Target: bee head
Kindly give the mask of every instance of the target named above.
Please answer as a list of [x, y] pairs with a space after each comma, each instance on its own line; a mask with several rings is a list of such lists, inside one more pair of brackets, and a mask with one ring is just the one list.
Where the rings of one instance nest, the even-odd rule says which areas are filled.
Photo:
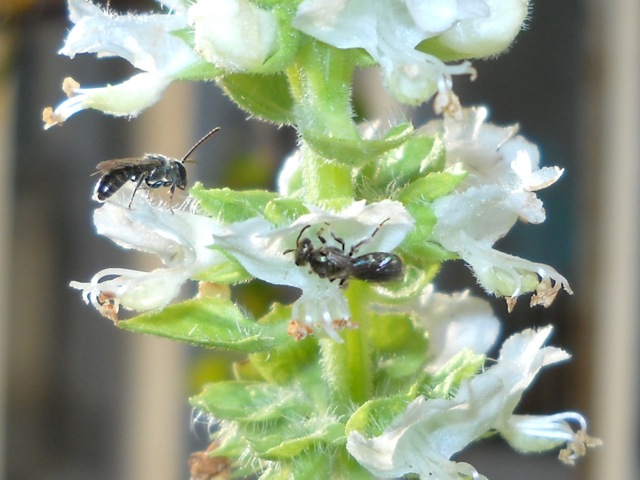
[[176, 172], [175, 184], [176, 188], [183, 190], [186, 188], [187, 180], [187, 174], [186, 170], [184, 166], [181, 162], [176, 161], [174, 165]]

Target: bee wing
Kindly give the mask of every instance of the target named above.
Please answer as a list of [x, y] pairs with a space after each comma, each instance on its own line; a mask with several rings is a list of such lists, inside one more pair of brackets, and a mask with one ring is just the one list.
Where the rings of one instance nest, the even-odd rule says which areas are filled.
[[158, 158], [148, 155], [141, 157], [134, 157], [117, 159], [107, 160], [99, 163], [96, 167], [97, 171], [92, 174], [93, 175], [110, 172], [117, 169], [129, 166], [148, 166], [153, 167], [162, 165], [162, 161]]

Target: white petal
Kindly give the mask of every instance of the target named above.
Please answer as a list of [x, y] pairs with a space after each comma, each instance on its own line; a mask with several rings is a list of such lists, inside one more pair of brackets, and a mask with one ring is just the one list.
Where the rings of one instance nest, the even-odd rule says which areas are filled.
[[528, 197], [511, 195], [499, 186], [495, 185], [488, 185], [480, 187], [473, 187], [459, 194], [442, 197], [433, 203], [433, 208], [438, 220], [433, 233], [434, 238], [450, 251], [459, 252], [464, 252], [469, 242], [476, 242], [490, 246], [505, 235], [512, 227], [529, 204], [525, 201]]
[[432, 235], [444, 248], [459, 255], [471, 265], [479, 281], [487, 291], [513, 297], [535, 289], [536, 293], [531, 302], [548, 306], [562, 286], [571, 293], [567, 280], [549, 266], [526, 261], [492, 249], [494, 243], [508, 233], [518, 219], [534, 224], [542, 223], [546, 217], [543, 205], [534, 192], [552, 184], [559, 178], [563, 171], [557, 167], [540, 168], [538, 148], [516, 133], [518, 126], [500, 127], [485, 123], [488, 113], [485, 107], [464, 109], [460, 120], [449, 118], [429, 123], [420, 131], [428, 135], [443, 134], [447, 154], [447, 168], [453, 172], [465, 171], [468, 175], [453, 194], [438, 199], [432, 204], [438, 221]]
[[120, 306], [130, 310], [145, 311], [163, 308], [168, 304], [179, 294], [181, 286], [189, 277], [191, 272], [188, 268], [179, 267], [175, 268], [159, 269], [148, 272], [117, 268], [111, 268], [100, 271], [88, 283], [78, 282], [70, 282], [71, 287], [82, 291], [86, 302], [91, 304], [104, 316], [114, 321], [118, 321], [118, 313]]
[[422, 294], [415, 312], [419, 319], [424, 323], [429, 335], [429, 353], [435, 357], [428, 364], [428, 371], [436, 371], [460, 351], [467, 348], [478, 354], [486, 354], [496, 341], [500, 331], [500, 321], [493, 313], [490, 303], [480, 298], [470, 296], [469, 291], [448, 295], [433, 292], [432, 286]]
[[141, 193], [131, 207], [127, 208], [133, 185], [125, 185], [94, 213], [94, 223], [99, 234], [106, 236], [122, 247], [158, 255], [167, 267], [145, 272], [116, 268], [105, 269], [98, 273], [88, 283], [71, 282], [72, 287], [82, 290], [86, 301], [91, 303], [104, 315], [116, 322], [119, 306], [140, 312], [164, 307], [178, 295], [183, 282], [216, 265], [228, 262], [227, 258], [220, 252], [211, 248], [213, 233], [221, 230], [221, 225], [210, 217], [177, 209], [172, 210], [153, 204]]
[[139, 193], [132, 207], [127, 208], [133, 183], [124, 187], [106, 203], [94, 211], [94, 222], [98, 233], [111, 239], [120, 246], [158, 255], [166, 265], [172, 266], [177, 265], [186, 266], [199, 271], [226, 260], [223, 254], [210, 248], [213, 242], [212, 235], [222, 230], [222, 225], [211, 217], [178, 209], [169, 210], [165, 207], [153, 204], [150, 199]]
[[464, 53], [470, 57], [481, 57], [495, 55], [501, 52], [509, 46], [522, 27], [528, 15], [528, 0], [486, 0], [490, 15], [480, 15], [459, 21], [450, 29], [443, 33], [439, 39], [441, 43], [457, 52]]
[[[467, 179], [459, 186], [458, 191], [474, 186], [493, 184], [501, 186], [507, 191], [522, 189], [533, 191], [529, 186], [539, 182], [532, 182], [530, 177], [539, 171], [539, 152], [536, 146], [518, 134], [518, 125], [500, 127], [486, 122], [488, 111], [482, 106], [462, 110], [461, 120], [446, 118], [430, 122], [418, 131], [428, 135], [443, 134], [447, 155], [446, 163], [449, 168], [460, 167], [469, 173]], [[551, 174], [545, 173], [545, 177]]]
[[281, 196], [286, 197], [294, 196], [294, 192], [301, 187], [302, 173], [302, 153], [300, 149], [296, 149], [290, 156], [286, 158], [281, 167], [277, 180], [278, 192]]
[[[46, 108], [43, 117], [46, 128], [62, 123], [76, 113], [85, 109], [96, 109], [115, 116], [135, 116], [143, 110], [158, 101], [163, 91], [169, 84], [171, 80], [153, 73], [140, 73], [119, 84], [93, 88], [77, 88], [67, 91], [69, 98], [64, 101], [53, 110]], [[76, 82], [68, 78], [64, 83]]]
[[490, 10], [485, 1], [481, 0], [406, 0], [406, 4], [412, 18], [420, 29], [426, 33], [431, 35], [435, 35], [446, 31], [460, 20], [467, 19], [483, 18], [489, 16]]
[[75, 23], [60, 53], [72, 58], [79, 53], [96, 53], [100, 56], [117, 56], [127, 60], [135, 67], [148, 72], [163, 72], [165, 77], [175, 73], [196, 62], [198, 58], [186, 43], [172, 33], [187, 26], [185, 14], [113, 15], [84, 0], [69, 0], [70, 19]]
[[245, 0], [219, 0], [215, 2], [208, 0], [199, 0], [189, 8], [189, 24], [195, 27], [195, 49], [206, 61], [231, 71], [242, 71], [255, 69], [261, 66], [275, 50], [276, 45], [277, 23], [275, 16], [272, 12], [264, 10]]

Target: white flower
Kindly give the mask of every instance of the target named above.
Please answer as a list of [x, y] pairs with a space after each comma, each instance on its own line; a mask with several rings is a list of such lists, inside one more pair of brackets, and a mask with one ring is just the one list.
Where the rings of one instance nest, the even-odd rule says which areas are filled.
[[250, 71], [260, 67], [274, 52], [276, 45], [277, 23], [274, 13], [262, 9], [246, 0], [219, 0], [215, 2], [208, 0], [198, 0], [188, 11], [189, 24], [195, 27], [195, 49], [205, 60], [229, 71]]
[[[457, 48], [459, 52], [480, 50], [483, 55], [498, 53], [510, 44], [526, 16], [527, 3], [520, 0], [495, 1], [491, 0], [381, 0], [374, 2], [363, 0], [304, 0], [299, 6], [293, 22], [294, 27], [326, 43], [342, 49], [363, 47], [382, 68], [387, 86], [399, 101], [410, 104], [417, 104], [429, 99], [436, 91], [440, 94], [435, 108], [455, 113], [458, 106], [457, 98], [451, 93], [451, 76], [462, 74], [476, 75], [469, 61], [456, 66], [448, 66], [435, 56], [415, 49], [423, 41], [449, 33], [446, 44]], [[520, 12], [524, 3], [524, 13]]]
[[228, 261], [223, 254], [210, 248], [212, 234], [221, 228], [218, 222], [209, 217], [193, 212], [166, 208], [151, 204], [149, 199], [143, 195], [138, 195], [131, 209], [127, 208], [131, 190], [127, 184], [94, 213], [94, 223], [98, 233], [108, 237], [121, 247], [158, 255], [166, 267], [147, 272], [117, 268], [110, 268], [100, 271], [88, 283], [70, 282], [72, 287], [83, 291], [85, 301], [95, 306], [101, 313], [114, 321], [118, 319], [118, 311], [120, 306], [133, 310], [144, 311], [162, 308], [177, 296], [184, 282], [211, 267]]
[[[575, 412], [564, 412], [559, 414], [544, 416], [522, 415], [511, 415], [506, 423], [499, 430], [501, 434], [514, 449], [523, 452], [539, 452], [555, 448], [560, 445], [566, 445], [559, 453], [559, 459], [565, 464], [574, 465], [576, 459], [586, 454], [586, 449], [602, 445], [601, 440], [587, 435], [587, 423], [583, 416]], [[577, 430], [572, 429], [572, 424], [577, 426]]]
[[563, 170], [557, 167], [539, 167], [539, 154], [537, 148], [517, 134], [517, 126], [503, 128], [485, 123], [488, 111], [484, 108], [464, 109], [462, 122], [449, 118], [427, 124], [421, 131], [430, 135], [438, 133], [443, 134], [447, 157], [447, 170], [464, 171], [469, 174], [453, 194], [438, 199], [432, 204], [438, 221], [433, 234], [435, 240], [448, 250], [461, 256], [472, 268], [480, 283], [487, 291], [514, 299], [519, 295], [532, 290], [536, 290], [532, 303], [548, 306], [561, 288], [572, 293], [567, 280], [551, 267], [506, 254], [493, 249], [493, 244], [507, 233], [518, 219], [535, 224], [545, 221], [545, 211], [535, 192], [552, 184], [561, 176]]
[[444, 32], [438, 37], [439, 43], [468, 57], [484, 57], [498, 54], [508, 47], [521, 29], [527, 17], [529, 9], [529, 0], [484, 0], [489, 11], [488, 15], [462, 19]]
[[500, 331], [500, 321], [493, 313], [490, 303], [480, 298], [470, 296], [468, 290], [452, 294], [435, 293], [431, 283], [416, 301], [414, 311], [417, 318], [424, 325], [429, 337], [429, 354], [433, 356], [428, 365], [428, 370], [435, 372], [463, 349], [467, 348], [478, 354], [486, 354], [496, 341]]
[[[298, 338], [303, 337], [307, 326], [313, 328], [318, 327], [325, 333], [338, 342], [342, 341], [336, 330], [340, 328], [351, 327], [349, 308], [338, 282], [319, 277], [308, 265], [295, 266], [295, 254], [296, 242], [303, 229], [308, 226], [305, 236], [310, 238], [315, 248], [321, 248], [321, 243], [317, 235], [321, 235], [333, 246], [341, 248], [334, 235], [345, 243], [345, 255], [353, 245], [365, 240], [355, 254], [360, 255], [376, 251], [389, 252], [399, 245], [413, 225], [413, 219], [399, 202], [386, 200], [381, 202], [366, 205], [364, 201], [358, 201], [339, 212], [327, 212], [309, 205], [310, 213], [302, 216], [290, 225], [282, 228], [274, 228], [267, 220], [255, 218], [229, 226], [225, 232], [214, 235], [215, 244], [233, 255], [251, 275], [268, 283], [291, 286], [302, 290], [302, 295], [293, 306], [293, 316], [292, 335]], [[374, 230], [387, 220], [373, 237]]]
[[158, 100], [163, 90], [184, 71], [198, 62], [199, 58], [186, 43], [176, 36], [174, 32], [187, 27], [186, 10], [177, 2], [160, 2], [174, 9], [168, 14], [115, 15], [85, 0], [69, 0], [70, 19], [75, 25], [70, 32], [60, 53], [71, 58], [80, 53], [95, 53], [100, 57], [122, 57], [142, 72], [119, 84], [93, 88], [80, 88], [79, 83], [71, 79], [66, 79], [63, 89], [69, 98], [53, 110], [49, 106], [44, 113], [45, 128], [61, 123], [78, 111], [89, 108], [97, 109], [116, 116], [134, 116]]
[[[516, 438], [512, 433], [517, 429], [519, 437], [516, 446], [526, 451], [539, 451], [543, 446], [545, 450], [566, 442], [572, 452], [579, 451], [581, 442], [586, 436], [584, 420], [579, 421], [581, 429], [571, 435], [564, 427], [546, 428], [535, 428], [532, 423], [523, 422], [522, 417], [513, 415], [513, 411], [519, 402], [524, 390], [531, 384], [541, 368], [568, 359], [568, 354], [561, 349], [542, 346], [552, 331], [551, 326], [537, 331], [529, 330], [512, 336], [504, 343], [497, 363], [471, 379], [462, 382], [458, 391], [453, 399], [426, 399], [420, 396], [410, 404], [405, 413], [398, 418], [378, 437], [367, 438], [357, 431], [349, 432], [347, 448], [357, 461], [375, 475], [384, 478], [397, 477], [416, 472], [421, 478], [458, 479], [462, 474], [475, 479], [485, 479], [471, 465], [450, 461], [451, 457], [471, 443], [493, 430], [503, 433], [508, 440]], [[563, 419], [576, 418], [573, 414], [561, 414]], [[582, 445], [592, 446], [594, 441], [586, 441]], [[557, 435], [561, 429], [565, 436]]]

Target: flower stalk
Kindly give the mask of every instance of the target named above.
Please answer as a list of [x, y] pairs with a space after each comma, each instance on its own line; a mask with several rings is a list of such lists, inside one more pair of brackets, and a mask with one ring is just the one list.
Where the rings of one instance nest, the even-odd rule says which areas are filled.
[[[564, 170], [541, 165], [538, 149], [512, 126], [491, 125], [487, 107], [464, 107], [453, 90], [453, 76], [478, 74], [472, 60], [498, 54], [511, 44], [530, 10], [527, 0], [407, 1], [225, 0], [214, 8], [206, 1], [159, 0], [161, 13], [119, 15], [84, 0], [69, 0], [70, 18], [74, 25], [60, 53], [70, 56], [83, 53], [122, 57], [142, 72], [114, 86], [83, 88], [75, 81], [64, 82], [68, 99], [44, 112], [45, 128], [61, 124], [88, 107], [115, 115], [133, 116], [160, 99], [164, 89], [174, 80], [213, 80], [249, 114], [278, 125], [295, 127], [300, 146], [282, 164], [276, 191], [209, 189], [196, 182], [182, 207], [168, 206], [150, 194], [130, 195], [148, 176], [138, 168], [94, 214], [95, 230], [124, 248], [155, 255], [164, 265], [150, 272], [107, 267], [87, 282], [71, 282], [85, 300], [122, 329], [245, 354], [244, 360], [233, 365], [233, 377], [208, 384], [190, 400], [199, 417], [215, 423], [209, 448], [190, 457], [192, 479], [209, 475], [269, 478], [387, 478], [411, 475], [432, 479], [485, 479], [473, 466], [451, 458], [473, 442], [498, 433], [518, 452], [560, 450], [560, 460], [570, 464], [600, 442], [587, 434], [587, 421], [574, 411], [545, 416], [514, 414], [515, 407], [542, 369], [569, 359], [569, 353], [548, 345], [553, 328], [528, 329], [504, 339], [497, 362], [486, 361], [493, 347], [500, 343], [501, 322], [486, 301], [464, 292], [442, 293], [433, 286], [443, 262], [464, 260], [487, 293], [503, 297], [511, 310], [519, 297], [531, 295], [531, 306], [549, 306], [562, 290], [572, 293], [568, 280], [550, 266], [498, 251], [494, 246], [520, 220], [539, 225], [546, 217], [537, 192], [556, 183]], [[355, 124], [352, 91], [354, 69], [378, 66], [390, 95], [412, 106], [433, 100], [438, 118], [425, 125], [398, 124], [383, 132], [372, 119], [366, 127]], [[274, 300], [267, 314], [253, 312], [239, 301], [235, 290], [253, 279], [285, 288], [296, 299], [280, 303]], [[199, 282], [198, 296], [176, 302], [185, 283]]]

